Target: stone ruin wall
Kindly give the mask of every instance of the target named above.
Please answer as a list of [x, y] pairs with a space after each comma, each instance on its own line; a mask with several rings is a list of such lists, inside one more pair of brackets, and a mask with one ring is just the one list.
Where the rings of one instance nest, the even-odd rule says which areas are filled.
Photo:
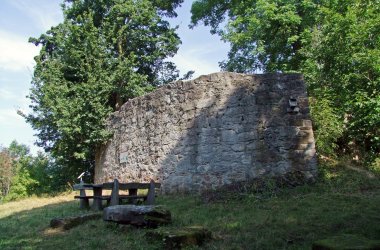
[[95, 183], [110, 181], [116, 178], [123, 182], [146, 182], [151, 179], [162, 184], [162, 191], [166, 193], [187, 192], [197, 192], [207, 189], [212, 189], [237, 182], [243, 182], [265, 177], [280, 177], [290, 173], [300, 173], [307, 180], [316, 176], [316, 167], [315, 146], [306, 90], [302, 75], [298, 74], [273, 74], [249, 75], [234, 73], [223, 72], [202, 76], [192, 81], [178, 81], [164, 86], [151, 93], [131, 100], [124, 104], [119, 111], [112, 114], [108, 121], [108, 128], [114, 132], [113, 138], [96, 154]]

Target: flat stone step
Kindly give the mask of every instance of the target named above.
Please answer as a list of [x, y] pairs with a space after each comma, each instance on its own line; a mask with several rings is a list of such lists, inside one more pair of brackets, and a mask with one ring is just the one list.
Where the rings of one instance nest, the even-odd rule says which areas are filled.
[[107, 221], [114, 222], [121, 224], [128, 224], [139, 227], [148, 227], [155, 228], [160, 225], [163, 225], [171, 223], [171, 215], [170, 211], [166, 210], [162, 206], [146, 205], [118, 205], [106, 207], [103, 211], [103, 220]]
[[93, 214], [88, 214], [77, 216], [62, 218], [53, 218], [50, 222], [50, 227], [55, 228], [59, 228], [64, 230], [68, 230], [72, 228], [82, 224], [90, 220], [100, 219], [101, 217], [101, 213], [91, 213]]
[[192, 246], [196, 245], [198, 246], [202, 245], [205, 241], [210, 240], [212, 236], [211, 232], [205, 228], [201, 226], [193, 226], [177, 229], [158, 229], [153, 231], [147, 232], [146, 236], [150, 239], [156, 240], [160, 241], [164, 243], [164, 249], [180, 249], [186, 246]]

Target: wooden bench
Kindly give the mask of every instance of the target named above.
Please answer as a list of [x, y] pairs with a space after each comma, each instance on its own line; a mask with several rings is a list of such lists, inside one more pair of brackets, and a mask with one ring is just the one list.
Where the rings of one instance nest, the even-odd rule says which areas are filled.
[[[93, 210], [102, 210], [102, 201], [105, 200], [107, 201], [107, 205], [119, 205], [125, 200], [129, 203], [136, 204], [139, 200], [149, 205], [154, 204], [155, 200], [156, 193], [156, 189], [161, 187], [161, 183], [155, 183], [152, 181], [149, 183], [119, 183], [117, 179], [112, 182], [100, 184], [82, 184], [74, 185], [74, 190], [80, 190], [80, 195], [73, 198], [80, 199], [80, 208], [89, 208], [89, 199], [93, 199]], [[88, 189], [92, 189], [94, 193], [93, 196], [87, 196], [85, 192]], [[112, 190], [111, 195], [103, 195], [101, 190]], [[138, 190], [142, 190], [143, 188], [148, 190], [147, 194], [138, 194]], [[128, 191], [128, 194], [120, 194], [120, 190]]]

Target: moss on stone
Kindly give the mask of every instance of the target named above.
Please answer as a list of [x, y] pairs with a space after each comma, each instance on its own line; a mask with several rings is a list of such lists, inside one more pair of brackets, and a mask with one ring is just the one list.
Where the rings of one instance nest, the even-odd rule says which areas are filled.
[[196, 245], [201, 245], [207, 240], [211, 239], [211, 232], [203, 227], [201, 226], [193, 226], [177, 229], [158, 229], [147, 233], [147, 236], [151, 239], [159, 240], [163, 242], [165, 249], [179, 249], [185, 246]]

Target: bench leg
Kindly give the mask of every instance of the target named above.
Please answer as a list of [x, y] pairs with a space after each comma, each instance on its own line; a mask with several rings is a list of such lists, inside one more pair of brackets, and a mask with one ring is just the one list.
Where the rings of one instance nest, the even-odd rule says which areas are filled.
[[102, 188], [94, 188], [96, 187], [93, 188], [94, 196], [92, 209], [96, 211], [101, 211], [102, 209], [102, 199], [99, 199], [95, 197], [98, 196], [102, 196]]
[[[89, 209], [89, 199], [87, 198], [81, 198], [80, 201], [80, 209]], [[80, 196], [85, 197], [86, 195], [86, 193], [84, 189], [81, 189], [80, 192]]]
[[87, 198], [81, 198], [80, 201], [80, 209], [89, 209], [89, 199]]
[[120, 204], [119, 197], [119, 183], [117, 179], [115, 179], [113, 185], [113, 187], [111, 195], [110, 205], [113, 206], [118, 205]]
[[150, 183], [150, 184], [147, 196], [146, 203], [148, 205], [153, 205], [155, 202], [155, 185], [153, 179]]
[[94, 197], [93, 202], [93, 204], [92, 209], [96, 211], [101, 211], [102, 209], [102, 199], [99, 199]]

